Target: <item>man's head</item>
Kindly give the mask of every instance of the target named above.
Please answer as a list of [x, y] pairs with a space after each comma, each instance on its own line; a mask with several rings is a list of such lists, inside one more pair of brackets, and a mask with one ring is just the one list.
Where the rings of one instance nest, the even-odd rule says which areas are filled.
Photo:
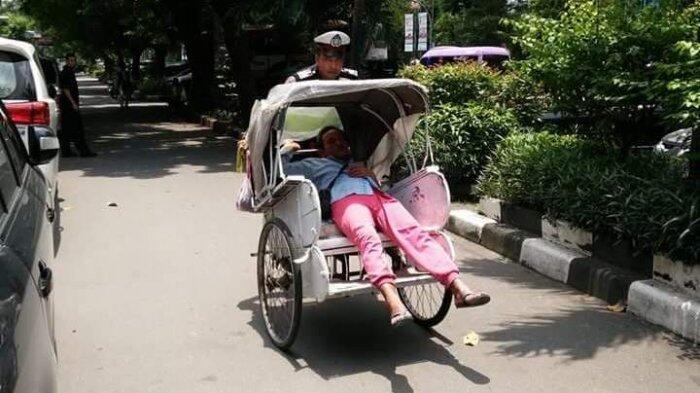
[[74, 53], [67, 53], [65, 56], [65, 64], [70, 68], [75, 68], [76, 64], [77, 64], [76, 59], [76, 57]]
[[314, 39], [315, 45], [315, 59], [317, 72], [322, 80], [333, 80], [337, 79], [343, 67], [346, 49], [350, 42], [350, 37], [345, 33], [338, 31], [332, 31], [319, 35]]
[[351, 155], [350, 146], [342, 130], [334, 126], [326, 126], [318, 133], [318, 140], [321, 151], [321, 155], [325, 157], [331, 157], [342, 160], [349, 159]]

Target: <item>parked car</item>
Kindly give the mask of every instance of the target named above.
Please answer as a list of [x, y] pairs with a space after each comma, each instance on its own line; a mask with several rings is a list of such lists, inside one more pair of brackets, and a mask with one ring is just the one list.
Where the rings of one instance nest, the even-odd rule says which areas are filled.
[[50, 96], [55, 97], [58, 91], [59, 87], [59, 78], [60, 70], [58, 62], [55, 58], [40, 57], [39, 59], [41, 67]]
[[655, 147], [656, 151], [665, 152], [675, 155], [680, 156], [684, 155], [690, 151], [692, 132], [692, 128], [685, 128], [670, 133], [664, 136]]
[[[56, 94], [55, 86], [47, 84], [40, 60], [34, 46], [28, 43], [4, 38], [0, 38], [0, 96], [6, 107], [9, 115], [13, 121], [27, 150], [29, 150], [29, 136], [30, 130], [39, 128], [48, 135], [56, 136], [60, 126], [59, 111], [55, 100]], [[47, 181], [52, 198], [51, 206], [52, 210], [58, 198], [58, 173], [59, 159], [57, 154], [53, 159], [39, 166]]]
[[51, 393], [56, 391], [56, 372], [57, 360], [53, 318], [51, 266], [53, 262], [52, 225], [51, 221], [55, 219], [50, 204], [51, 198], [45, 177], [37, 167], [58, 155], [59, 145], [57, 138], [44, 132], [41, 128], [30, 128], [27, 135], [30, 147], [28, 155], [4, 105], [0, 104], [0, 391], [4, 393]]
[[500, 69], [505, 61], [510, 59], [510, 53], [507, 49], [502, 47], [480, 46], [467, 47], [447, 46], [439, 46], [428, 50], [420, 59], [421, 64], [428, 66], [464, 61], [474, 61], [487, 64], [489, 67]]

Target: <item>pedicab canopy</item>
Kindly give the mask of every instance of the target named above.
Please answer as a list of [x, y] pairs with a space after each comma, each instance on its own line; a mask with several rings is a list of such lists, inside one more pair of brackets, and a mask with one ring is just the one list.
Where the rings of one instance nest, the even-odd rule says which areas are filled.
[[414, 81], [403, 79], [378, 79], [354, 81], [307, 81], [278, 85], [271, 89], [266, 99], [256, 101], [252, 109], [247, 138], [251, 163], [251, 178], [256, 199], [265, 191], [272, 165], [276, 160], [279, 146], [288, 138], [312, 144], [320, 129], [328, 125], [335, 125], [344, 130], [350, 142], [354, 161], [364, 161], [381, 178], [388, 176], [391, 165], [404, 149], [412, 137], [418, 118], [428, 110], [427, 89]]

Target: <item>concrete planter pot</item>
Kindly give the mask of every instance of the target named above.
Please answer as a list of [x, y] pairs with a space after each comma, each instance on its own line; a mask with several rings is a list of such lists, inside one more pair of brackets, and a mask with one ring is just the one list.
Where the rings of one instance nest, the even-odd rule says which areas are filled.
[[542, 231], [542, 213], [531, 209], [525, 208], [507, 202], [503, 204], [501, 214], [501, 222], [512, 225], [518, 228], [532, 233], [541, 237]]
[[495, 198], [490, 198], [486, 197], [479, 200], [479, 209], [483, 214], [492, 219], [502, 223], [511, 225], [515, 227], [538, 235], [542, 235], [542, 225], [541, 227], [542, 213], [529, 209]]
[[631, 241], [623, 239], [619, 240], [614, 236], [604, 233], [593, 233], [593, 256], [608, 262], [616, 266], [639, 273], [648, 278], [652, 278], [653, 262], [653, 256], [651, 252], [640, 252], [633, 246]]
[[215, 120], [212, 125], [212, 131], [215, 133], [220, 134], [224, 134], [231, 130], [233, 126], [233, 125], [232, 121], [224, 120]]
[[502, 214], [502, 205], [505, 203], [501, 200], [496, 198], [485, 197], [479, 199], [479, 209], [481, 213], [487, 217], [500, 222]]
[[672, 260], [662, 255], [656, 254], [653, 258], [653, 279], [671, 286], [699, 300], [700, 300], [700, 265], [691, 266], [678, 262]]
[[541, 225], [542, 227], [542, 237], [547, 240], [563, 245], [567, 247], [590, 255], [593, 250], [593, 235], [592, 233], [576, 227], [566, 221], [558, 220], [542, 219]]
[[208, 116], [205, 115], [201, 116], [201, 122], [200, 120], [201, 125], [205, 126], [206, 127], [212, 127], [213, 123], [217, 120], [215, 118]]

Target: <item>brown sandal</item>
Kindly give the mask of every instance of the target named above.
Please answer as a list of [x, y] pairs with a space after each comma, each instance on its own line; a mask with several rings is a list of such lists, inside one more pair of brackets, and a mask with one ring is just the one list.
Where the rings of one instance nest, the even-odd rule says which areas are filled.
[[489, 295], [483, 292], [478, 292], [474, 293], [469, 293], [464, 295], [460, 298], [455, 298], [455, 304], [456, 308], [460, 308], [473, 307], [484, 305], [490, 302], [491, 299]]
[[405, 310], [405, 311], [395, 314], [391, 316], [390, 323], [392, 327], [396, 327], [404, 324], [409, 321], [413, 319], [413, 317], [408, 310]]

